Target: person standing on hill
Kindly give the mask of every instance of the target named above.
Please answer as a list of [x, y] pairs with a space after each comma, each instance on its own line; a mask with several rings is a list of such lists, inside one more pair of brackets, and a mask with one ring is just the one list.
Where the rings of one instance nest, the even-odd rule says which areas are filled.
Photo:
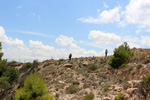
[[72, 56], [71, 52], [69, 55], [69, 60], [71, 60]]
[[105, 53], [105, 57], [107, 57], [108, 50], [106, 48]]

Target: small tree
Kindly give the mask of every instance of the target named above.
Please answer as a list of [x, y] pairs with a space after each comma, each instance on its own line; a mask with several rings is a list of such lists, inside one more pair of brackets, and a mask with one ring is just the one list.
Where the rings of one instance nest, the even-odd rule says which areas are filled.
[[5, 90], [6, 89], [10, 88], [10, 85], [8, 81], [9, 78], [7, 77], [0, 77], [0, 90], [3, 89]]
[[124, 43], [117, 48], [115, 48], [114, 53], [111, 59], [110, 60], [110, 64], [113, 68], [117, 68], [121, 66], [122, 64], [126, 63], [129, 59], [130, 58], [134, 55], [133, 54], [129, 46], [125, 41]]
[[48, 90], [45, 84], [43, 79], [39, 76], [37, 72], [33, 73], [31, 73], [27, 78], [24, 83], [24, 87], [19, 89], [20, 90], [16, 90], [15, 99], [16, 100], [53, 100], [53, 97], [48, 94], [47, 92]]
[[[2, 75], [2, 73], [6, 71], [7, 67], [7, 63], [6, 62], [8, 61], [4, 59], [2, 60], [3, 53], [1, 51], [0, 53], [0, 78]], [[1, 41], [0, 43], [0, 52], [2, 48], [1, 45]]]
[[20, 74], [19, 73], [18, 69], [14, 68], [9, 68], [4, 72], [3, 76], [8, 77], [10, 79], [7, 81], [10, 81], [8, 82], [12, 84], [14, 81], [18, 80]]

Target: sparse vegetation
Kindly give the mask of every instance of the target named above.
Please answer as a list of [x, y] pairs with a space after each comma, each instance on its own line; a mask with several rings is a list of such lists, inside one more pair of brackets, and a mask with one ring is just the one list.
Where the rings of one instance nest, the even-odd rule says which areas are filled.
[[15, 67], [16, 66], [20, 66], [22, 63], [16, 61], [12, 61], [8, 63], [8, 66]]
[[118, 93], [118, 94], [115, 98], [115, 100], [124, 100], [124, 95], [122, 93]]
[[87, 95], [82, 98], [84, 99], [78, 99], [81, 100], [93, 100], [94, 98], [94, 94], [92, 93], [88, 94]]
[[[132, 60], [133, 58], [120, 65], [120, 69], [115, 69], [109, 66], [108, 63], [110, 60], [110, 56], [106, 57], [89, 57], [75, 58], [71, 61], [63, 59], [55, 60], [47, 60], [43, 62], [39, 62], [36, 60], [31, 63], [25, 63], [18, 66], [15, 61], [6, 64], [6, 67], [2, 67], [6, 71], [3, 71], [0, 80], [0, 98], [8, 100], [15, 100], [13, 99], [20, 100], [53, 100], [53, 97], [47, 93], [52, 93], [56, 100], [66, 99], [71, 100], [86, 100], [103, 99], [103, 98], [112, 100], [115, 96], [115, 100], [121, 100], [133, 98], [136, 99], [134, 96], [136, 95], [135, 92], [139, 94], [139, 99], [143, 100], [142, 97], [147, 100], [149, 100], [149, 95], [150, 87], [149, 83], [150, 79], [148, 77], [143, 79], [142, 86], [140, 83], [141, 76], [149, 75], [149, 69], [148, 64], [142, 63], [146, 60], [141, 59], [139, 55], [138, 62]], [[18, 74], [15, 68], [18, 68], [21, 75], [17, 84]], [[66, 68], [64, 65], [68, 63], [73, 65], [71, 68]], [[140, 52], [143, 58], [148, 57], [149, 54], [145, 53], [143, 54]], [[136, 90], [133, 89], [134, 92], [131, 94], [127, 90], [132, 90], [132, 86], [136, 88]], [[39, 78], [33, 73], [37, 71], [40, 75]], [[45, 81], [49, 89], [46, 88], [44, 81]], [[142, 67], [143, 66], [142, 70], [137, 70]], [[124, 97], [125, 92], [127, 96]], [[122, 92], [117, 95], [118, 92]], [[135, 51], [137, 52], [135, 54], [139, 52]]]
[[32, 67], [32, 63], [25, 63], [21, 69], [20, 68], [20, 72], [23, 72], [27, 70]]
[[140, 63], [137, 67], [138, 70], [142, 68], [142, 65]]
[[77, 92], [78, 90], [77, 86], [75, 85], [71, 85], [65, 89], [67, 90], [66, 91], [69, 93], [73, 94]]
[[29, 77], [27, 77], [26, 81], [25, 79], [24, 87], [17, 90], [16, 89], [15, 100], [53, 100], [53, 97], [48, 94], [47, 92], [48, 90], [45, 84], [43, 79], [39, 76], [37, 72], [33, 73], [30, 73]]
[[90, 71], [94, 71], [98, 69], [96, 68], [98, 68], [96, 64], [92, 64], [88, 66], [88, 70]]
[[122, 63], [121, 68], [125, 68], [129, 66], [127, 64], [123, 64]]
[[117, 48], [115, 48], [114, 53], [110, 60], [110, 65], [114, 68], [119, 68], [122, 64], [126, 63], [129, 59], [130, 58], [134, 55], [133, 54], [131, 50], [130, 49], [129, 45], [125, 42], [123, 43], [125, 44], [123, 44]]
[[110, 90], [110, 85], [104, 87], [104, 92], [106, 92]]
[[143, 78], [142, 83], [142, 84], [146, 86], [150, 89], [150, 75], [148, 75], [148, 76]]

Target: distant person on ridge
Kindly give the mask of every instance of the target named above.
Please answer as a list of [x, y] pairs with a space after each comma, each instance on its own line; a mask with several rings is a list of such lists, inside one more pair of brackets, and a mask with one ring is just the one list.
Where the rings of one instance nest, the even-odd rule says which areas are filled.
[[69, 55], [69, 60], [71, 60], [72, 56], [71, 52]]
[[106, 48], [105, 53], [105, 57], [107, 57], [108, 50]]

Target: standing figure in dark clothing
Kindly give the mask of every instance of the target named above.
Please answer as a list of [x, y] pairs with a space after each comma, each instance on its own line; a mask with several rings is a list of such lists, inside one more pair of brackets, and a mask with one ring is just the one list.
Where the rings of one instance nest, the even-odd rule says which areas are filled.
[[71, 60], [72, 56], [71, 52], [69, 55], [69, 60]]
[[106, 48], [105, 53], [105, 57], [107, 57], [108, 50]]

